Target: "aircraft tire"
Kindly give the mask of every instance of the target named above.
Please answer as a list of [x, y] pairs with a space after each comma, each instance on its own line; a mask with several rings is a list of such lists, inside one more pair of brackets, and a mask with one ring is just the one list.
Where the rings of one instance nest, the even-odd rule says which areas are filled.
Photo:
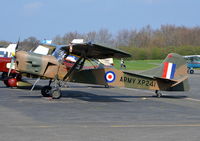
[[62, 95], [61, 96], [61, 91], [58, 89], [54, 90], [53, 90], [51, 95], [53, 99], [59, 99]]
[[8, 73], [7, 72], [3, 72], [1, 76], [2, 79], [5, 79], [8, 75]]
[[190, 74], [194, 74], [194, 70], [192, 69], [190, 70], [189, 71]]
[[41, 89], [41, 93], [43, 97], [50, 97], [51, 95], [51, 91], [52, 87], [50, 86], [45, 86]]
[[155, 92], [156, 94], [157, 99], [158, 98], [162, 97], [162, 93], [158, 90], [156, 90]]
[[105, 88], [109, 88], [109, 85], [105, 85]]

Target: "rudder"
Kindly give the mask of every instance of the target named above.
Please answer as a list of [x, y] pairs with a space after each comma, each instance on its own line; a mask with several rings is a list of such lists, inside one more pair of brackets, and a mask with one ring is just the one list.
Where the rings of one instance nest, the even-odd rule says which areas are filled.
[[156, 77], [166, 79], [175, 80], [181, 80], [179, 79], [187, 77], [187, 71], [186, 60], [180, 55], [175, 53], [171, 53], [167, 55], [167, 56], [160, 66], [156, 68], [140, 73], [144, 75]]

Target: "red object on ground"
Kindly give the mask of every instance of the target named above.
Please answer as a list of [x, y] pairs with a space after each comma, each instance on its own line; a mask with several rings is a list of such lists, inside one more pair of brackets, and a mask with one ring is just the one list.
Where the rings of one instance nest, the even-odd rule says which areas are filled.
[[4, 80], [5, 85], [8, 87], [17, 87], [17, 79], [15, 78], [11, 78], [7, 80]]

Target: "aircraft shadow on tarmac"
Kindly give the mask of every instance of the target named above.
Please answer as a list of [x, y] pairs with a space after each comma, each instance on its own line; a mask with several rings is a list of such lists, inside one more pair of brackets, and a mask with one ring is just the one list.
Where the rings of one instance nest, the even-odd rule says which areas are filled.
[[[67, 91], [62, 91], [62, 98], [60, 99], [55, 99], [58, 101], [63, 99], [64, 98], [68, 98], [77, 99], [90, 102], [129, 102], [131, 101], [123, 100], [120, 99], [124, 98], [134, 98], [134, 96], [114, 96], [98, 95], [87, 92], [77, 91], [69, 90]], [[18, 96], [21, 98], [31, 98], [38, 99], [43, 97], [41, 96], [34, 96], [29, 95], [25, 96]]]
[[[143, 95], [139, 96], [135, 96], [119, 95], [120, 96], [112, 95], [114, 96], [106, 95], [99, 95], [88, 92], [79, 91], [75, 90], [63, 90], [62, 93], [62, 98], [68, 98], [77, 99], [90, 102], [132, 102], [133, 99], [154, 99], [158, 97], [152, 96], [151, 95], [149, 96]], [[172, 95], [165, 95], [159, 98], [163, 99], [161, 98], [172, 99], [183, 99], [187, 97], [188, 96]], [[34, 96], [28, 95], [26, 96], [21, 96], [19, 97], [28, 98], [42, 98], [42, 96]], [[59, 102], [59, 99], [58, 100]], [[127, 100], [124, 100], [125, 99]]]
[[[62, 90], [62, 97], [65, 98], [72, 98], [81, 100], [91, 102], [131, 102], [131, 98], [132, 99], [149, 99], [158, 98], [156, 97], [151, 95], [147, 96], [148, 95], [134, 96], [120, 95], [118, 96], [114, 95], [112, 96], [103, 94], [98, 95], [93, 93], [86, 92], [74, 90]], [[164, 95], [161, 97], [159, 98], [174, 99], [183, 99], [187, 97], [188, 96], [173, 95], [173, 94], [171, 95]], [[90, 88], [106, 88], [103, 86], [99, 86], [91, 85], [89, 86], [70, 86], [70, 88]], [[20, 96], [18, 97], [25, 98], [32, 98], [36, 99], [38, 98], [42, 98], [42, 96], [38, 96], [29, 95], [25, 96]], [[34, 89], [34, 90], [38, 91], [39, 94], [42, 87], [43, 86], [37, 85], [36, 85]], [[25, 92], [29, 92], [31, 88], [32, 87], [20, 87], [21, 90], [22, 88]], [[0, 88], [9, 88], [5, 86], [4, 86], [0, 86]], [[14, 87], [13, 89], [15, 89]], [[130, 100], [128, 100], [129, 98]], [[125, 99], [127, 100], [124, 100]]]
[[[175, 95], [164, 95], [161, 97], [160, 98], [173, 99], [182, 99], [187, 98], [187, 96]], [[156, 97], [157, 98], [156, 96], [152, 96], [152, 97]]]

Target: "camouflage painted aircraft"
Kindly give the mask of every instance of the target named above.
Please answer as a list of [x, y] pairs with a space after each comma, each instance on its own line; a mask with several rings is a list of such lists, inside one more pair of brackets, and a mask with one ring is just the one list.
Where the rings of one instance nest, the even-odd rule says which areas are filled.
[[[169, 54], [167, 57], [159, 67], [137, 74], [132, 73], [119, 70], [112, 68], [100, 68], [90, 69], [84, 70], [83, 67], [86, 60], [94, 59], [115, 58], [122, 58], [131, 57], [128, 53], [115, 49], [88, 42], [89, 43], [74, 43], [67, 45], [56, 46], [56, 49], [52, 55], [46, 55], [36, 54], [32, 52], [18, 51], [16, 53], [16, 70], [23, 74], [25, 74], [28, 76], [37, 76], [35, 77], [50, 79], [49, 85], [45, 86], [41, 89], [41, 94], [45, 97], [51, 97], [58, 100], [62, 95], [60, 88], [61, 88], [61, 82], [65, 81], [83, 83], [103, 85], [132, 88], [136, 88], [154, 90], [157, 96], [160, 97], [161, 95], [160, 91], [185, 91], [189, 89], [188, 83], [188, 79], [186, 63], [182, 56], [174, 53]], [[68, 67], [63, 64], [63, 60], [69, 55], [75, 55], [80, 57], [72, 67]], [[51, 84], [54, 83], [54, 85]]]

